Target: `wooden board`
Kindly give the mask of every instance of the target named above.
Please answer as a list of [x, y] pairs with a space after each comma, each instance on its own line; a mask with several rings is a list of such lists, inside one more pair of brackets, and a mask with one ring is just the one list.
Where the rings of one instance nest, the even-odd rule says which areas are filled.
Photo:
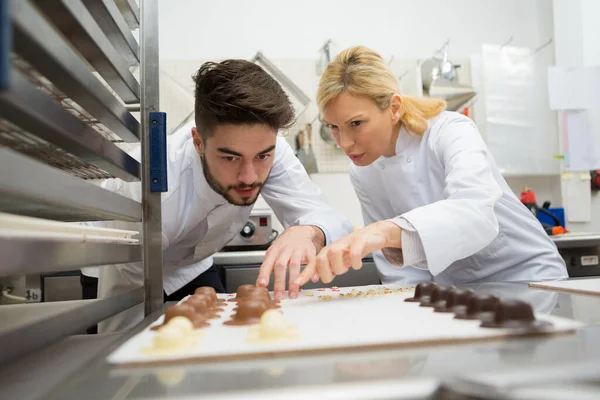
[[575, 279], [562, 281], [540, 282], [530, 283], [529, 286], [531, 287], [556, 291], [568, 292], [582, 294], [593, 295], [600, 296], [600, 278], [592, 278], [590, 279]]
[[[516, 337], [534, 334], [550, 334], [571, 332], [581, 327], [580, 323], [562, 318], [545, 315], [536, 315], [537, 318], [552, 322], [553, 326], [542, 331], [528, 332], [501, 329], [481, 328], [477, 320], [454, 320], [454, 314], [436, 313], [431, 308], [420, 307], [419, 303], [405, 303], [404, 299], [413, 295], [413, 290], [389, 285], [384, 287], [392, 289], [393, 293], [382, 296], [383, 286], [331, 289], [321, 289], [302, 291], [299, 300], [281, 300], [282, 310], [287, 321], [297, 326], [299, 336], [297, 340], [280, 343], [250, 343], [246, 341], [248, 327], [235, 327], [222, 325], [230, 317], [234, 303], [228, 303], [219, 320], [215, 320], [205, 331], [205, 335], [192, 350], [160, 356], [144, 354], [141, 349], [150, 345], [155, 334], [149, 327], [130, 339], [109, 356], [107, 361], [114, 364], [141, 365], [152, 363], [171, 363], [185, 361], [208, 361], [246, 358], [269, 357], [282, 355], [320, 353], [329, 351], [350, 350], [395, 346], [434, 345]], [[340, 297], [359, 291], [366, 295], [370, 289], [376, 297]], [[151, 326], [163, 322], [161, 317]]]

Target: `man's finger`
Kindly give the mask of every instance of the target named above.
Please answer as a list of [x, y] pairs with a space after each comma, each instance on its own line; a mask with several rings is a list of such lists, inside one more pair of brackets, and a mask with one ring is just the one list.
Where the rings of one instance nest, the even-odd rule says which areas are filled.
[[271, 274], [273, 270], [274, 263], [277, 257], [278, 252], [279, 252], [277, 248], [270, 248], [266, 253], [263, 262], [260, 267], [259, 272], [256, 283], [256, 285], [260, 287], [264, 287], [268, 286]]
[[274, 291], [275, 299], [283, 299], [285, 295], [286, 279], [286, 275], [291, 253], [289, 250], [287, 251], [282, 251], [279, 255], [274, 263]]

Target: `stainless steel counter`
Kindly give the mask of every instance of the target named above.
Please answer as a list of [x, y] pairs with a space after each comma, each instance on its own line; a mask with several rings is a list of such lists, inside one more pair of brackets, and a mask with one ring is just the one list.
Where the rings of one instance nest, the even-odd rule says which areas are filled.
[[551, 236], [551, 238], [556, 245], [560, 254], [564, 260], [570, 277], [600, 276], [600, 234], [592, 233], [567, 233], [569, 234]]
[[556, 245], [560, 249], [580, 247], [591, 247], [600, 246], [600, 234], [594, 233], [569, 233], [567, 234], [551, 236], [551, 238]]
[[[219, 272], [227, 292], [234, 292], [241, 284], [254, 284], [258, 276], [259, 269], [265, 255], [266, 251], [238, 251], [234, 252], [222, 252], [216, 253], [213, 257], [214, 264]], [[380, 278], [377, 269], [373, 260], [369, 255], [363, 259], [363, 267], [359, 270], [355, 270], [351, 269], [346, 273], [337, 277], [335, 281], [325, 285], [321, 282], [314, 283], [309, 281], [303, 288], [310, 289], [335, 286], [343, 287], [352, 286], [362, 286], [376, 284], [380, 284]], [[273, 279], [271, 279], [268, 286], [269, 290], [273, 290]]]
[[266, 251], [247, 251], [225, 252], [220, 252], [216, 253], [213, 257], [213, 261], [215, 265], [221, 265], [234, 266], [238, 265], [261, 264], [264, 258]]
[[[223, 399], [235, 398], [254, 399], [271, 399], [284, 398], [332, 398], [339, 399], [366, 398], [451, 398], [438, 389], [441, 383], [458, 386], [466, 378], [487, 379], [485, 384], [494, 384], [494, 372], [508, 370], [518, 374], [521, 382], [529, 382], [535, 378], [552, 377], [551, 373], [539, 372], [549, 368], [563, 379], [571, 378], [580, 371], [597, 372], [596, 379], [600, 378], [600, 372], [590, 370], [590, 366], [600, 366], [600, 297], [566, 294], [535, 289], [519, 284], [482, 284], [467, 286], [478, 291], [492, 292], [500, 295], [520, 298], [530, 302], [539, 311], [576, 319], [588, 325], [574, 334], [468, 344], [421, 347], [379, 351], [335, 352], [319, 355], [204, 364], [187, 364], [165, 367], [131, 368], [116, 368], [106, 364], [103, 359], [119, 344], [157, 318], [158, 314], [149, 317], [135, 330], [124, 335], [113, 344], [99, 351], [92, 362], [74, 372], [73, 365], [81, 365], [81, 359], [86, 352], [85, 348], [57, 367], [70, 372], [61, 379], [56, 379], [55, 389], [36, 398], [53, 399], [155, 399], [172, 398], [185, 399], [200, 398]], [[44, 365], [53, 364], [54, 359], [23, 360], [27, 365], [14, 365], [17, 369], [30, 371], [31, 389], [37, 386], [36, 371]], [[28, 399], [36, 397], [21, 396], [16, 392], [12, 398]], [[477, 387], [471, 381], [466, 387]], [[7, 383], [0, 379], [0, 388]]]

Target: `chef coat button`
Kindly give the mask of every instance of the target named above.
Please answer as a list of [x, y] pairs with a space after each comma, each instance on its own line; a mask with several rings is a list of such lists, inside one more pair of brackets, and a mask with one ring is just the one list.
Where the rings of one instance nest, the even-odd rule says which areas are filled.
[[382, 164], [381, 167], [381, 169], [385, 169], [385, 165]]
[[407, 161], [409, 164], [412, 160], [412, 158], [410, 157], [409, 158], [408, 156]]

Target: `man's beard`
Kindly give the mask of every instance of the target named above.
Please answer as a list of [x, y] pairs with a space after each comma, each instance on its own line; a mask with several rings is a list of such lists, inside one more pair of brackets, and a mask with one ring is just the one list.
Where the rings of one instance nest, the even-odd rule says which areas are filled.
[[[255, 182], [250, 185], [242, 183], [235, 185], [231, 185], [226, 187], [219, 183], [212, 173], [211, 173], [205, 158], [201, 155], [203, 173], [207, 182], [212, 189], [226, 199], [230, 204], [238, 206], [248, 206], [254, 204], [257, 200], [264, 182]], [[256, 194], [254, 197], [246, 198], [239, 200], [234, 199], [231, 195], [231, 189], [249, 189], [259, 188]]]

